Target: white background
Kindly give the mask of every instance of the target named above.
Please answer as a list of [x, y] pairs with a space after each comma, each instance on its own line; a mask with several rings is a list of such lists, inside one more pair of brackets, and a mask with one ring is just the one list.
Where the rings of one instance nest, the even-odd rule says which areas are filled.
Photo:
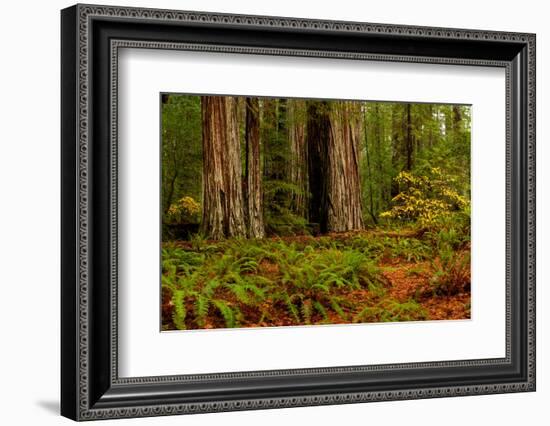
[[[31, 1], [3, 4], [1, 33], [2, 59], [0, 85], [1, 122], [0, 127], [0, 256], [1, 261], [0, 276], [0, 317], [2, 344], [0, 355], [0, 422], [7, 425], [30, 424], [52, 425], [69, 424], [68, 420], [58, 417], [59, 371], [59, 64], [59, 10], [70, 2], [53, 0], [48, 2]], [[351, 405], [203, 415], [197, 416], [109, 421], [101, 424], [176, 424], [201, 425], [360, 424], [456, 425], [493, 423], [500, 425], [547, 424], [550, 395], [550, 376], [548, 343], [550, 339], [550, 294], [546, 287], [549, 278], [550, 236], [547, 218], [550, 214], [550, 201], [547, 188], [550, 184], [548, 137], [549, 133], [544, 120], [550, 113], [550, 95], [547, 82], [550, 71], [550, 29], [547, 24], [547, 13], [541, 0], [509, 1], [388, 1], [383, 2], [282, 0], [267, 2], [238, 0], [140, 1], [106, 1], [102, 3], [141, 6], [393, 23], [533, 32], [537, 32], [538, 177], [538, 226], [537, 231], [538, 257], [538, 391], [534, 393]]]
[[[220, 54], [216, 53], [123, 49], [119, 55], [119, 225], [119, 374], [124, 377], [298, 368], [505, 357], [505, 71], [501, 68], [452, 66], [445, 65], [388, 63], [310, 58]], [[159, 96], [160, 92], [172, 92], [363, 99], [394, 101], [450, 102], [472, 105], [472, 320], [449, 321], [268, 328], [171, 332], [159, 333], [158, 247], [159, 235]], [[223, 357], [219, 356], [219, 347], [232, 347]], [[318, 83], [331, 80], [329, 87]]]

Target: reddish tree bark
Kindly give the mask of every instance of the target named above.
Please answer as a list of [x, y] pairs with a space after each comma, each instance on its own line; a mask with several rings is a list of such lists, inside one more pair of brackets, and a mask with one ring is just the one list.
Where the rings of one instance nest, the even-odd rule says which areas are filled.
[[234, 97], [216, 96], [202, 96], [201, 101], [202, 121], [203, 159], [203, 182], [202, 229], [207, 237], [213, 239], [221, 239], [229, 237], [240, 237], [246, 235], [243, 199], [241, 184], [242, 172], [238, 126], [237, 121], [237, 102]]
[[361, 199], [361, 191], [359, 169], [359, 147], [362, 137], [361, 117], [358, 103], [350, 102], [341, 102], [333, 105], [331, 112], [332, 136], [329, 140], [330, 144], [328, 151], [329, 155], [329, 169], [328, 226], [330, 231], [342, 231], [362, 229], [363, 225]]
[[307, 148], [305, 136], [305, 102], [301, 100], [288, 100], [288, 113], [289, 117], [288, 130], [290, 146], [289, 177], [291, 182], [298, 187], [299, 191], [292, 196], [292, 208], [295, 213], [303, 217], [306, 217], [308, 187], [307, 172]]
[[263, 217], [262, 196], [260, 150], [260, 140], [259, 103], [258, 98], [246, 98], [246, 124], [245, 128], [246, 148], [246, 204], [248, 223], [248, 236], [251, 238], [263, 238], [265, 233]]
[[309, 163], [309, 179], [310, 191], [312, 195], [310, 203], [310, 220], [315, 223], [319, 223], [321, 232], [357, 230], [363, 228], [360, 179], [359, 172], [359, 146], [362, 136], [361, 118], [359, 106], [351, 102], [343, 102], [331, 104], [324, 101], [308, 101], [307, 139]]

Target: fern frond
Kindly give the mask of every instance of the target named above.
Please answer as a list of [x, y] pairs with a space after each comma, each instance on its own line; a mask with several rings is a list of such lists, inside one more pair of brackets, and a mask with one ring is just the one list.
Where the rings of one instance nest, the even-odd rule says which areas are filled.
[[209, 297], [207, 298], [211, 298], [215, 289], [222, 285], [221, 284], [218, 280], [213, 279], [207, 282], [205, 286], [203, 288], [201, 292], [203, 295]]
[[265, 298], [265, 291], [255, 285], [255, 284], [248, 283], [244, 285], [244, 287], [247, 291], [252, 293], [257, 299], [262, 300]]
[[235, 263], [239, 266], [238, 267], [241, 272], [255, 272], [260, 264], [257, 261], [252, 258], [248, 257], [242, 257]]
[[196, 319], [197, 324], [202, 327], [204, 326], [206, 317], [208, 313], [209, 308], [211, 301], [208, 297], [200, 293], [195, 300], [194, 307]]
[[302, 315], [306, 324], [311, 324], [312, 310], [312, 304], [310, 299], [307, 299], [302, 302], [302, 306], [301, 309]]
[[327, 311], [323, 305], [319, 302], [318, 301], [314, 301], [313, 304], [313, 306], [318, 313], [322, 316], [324, 321], [327, 322], [329, 319]]
[[348, 316], [341, 306], [337, 298], [333, 297], [330, 300], [330, 304], [332, 308], [342, 319], [347, 321], [348, 320]]
[[300, 317], [299, 309], [297, 307], [292, 301], [290, 296], [286, 293], [285, 292], [282, 296], [288, 310], [297, 322], [300, 322], [301, 318]]
[[172, 315], [172, 319], [177, 329], [181, 330], [185, 330], [186, 326], [185, 321], [187, 312], [186, 310], [184, 297], [186, 293], [182, 290], [174, 290], [171, 300], [174, 307], [174, 310]]
[[245, 304], [249, 304], [251, 301], [245, 285], [238, 283], [234, 283], [232, 284], [227, 284], [226, 287], [227, 288], [232, 292], [239, 301]]
[[323, 283], [317, 283], [319, 284], [314, 284], [311, 288], [312, 290], [316, 290], [320, 291], [324, 293], [330, 293], [330, 287]]
[[228, 304], [227, 302], [218, 299], [212, 301], [225, 320], [225, 324], [227, 328], [233, 328], [237, 325], [234, 311]]

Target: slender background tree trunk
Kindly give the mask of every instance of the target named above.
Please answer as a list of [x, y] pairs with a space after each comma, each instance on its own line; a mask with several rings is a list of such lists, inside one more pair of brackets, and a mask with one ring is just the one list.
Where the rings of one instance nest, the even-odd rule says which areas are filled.
[[260, 139], [259, 102], [258, 98], [246, 98], [246, 121], [245, 134], [247, 150], [246, 166], [247, 174], [246, 197], [247, 203], [248, 229], [248, 234], [250, 238], [261, 238], [265, 236], [263, 217], [262, 199], [260, 147]]
[[411, 105], [407, 103], [406, 110], [406, 164], [405, 169], [409, 172], [412, 168], [413, 156], [414, 144], [412, 130], [411, 109]]
[[372, 169], [371, 171], [370, 149], [368, 141], [368, 131], [366, 114], [367, 112], [366, 106], [363, 114], [362, 112], [363, 136], [365, 144], [365, 153], [366, 159], [367, 173], [369, 185], [369, 195], [368, 193], [369, 201], [369, 208], [368, 206], [369, 213], [375, 225], [378, 223], [374, 207], [373, 192]]
[[288, 100], [289, 128], [290, 150], [289, 173], [290, 181], [298, 187], [299, 192], [293, 194], [292, 205], [293, 210], [298, 216], [306, 217], [308, 187], [307, 172], [307, 149], [305, 137], [305, 124], [303, 118], [305, 114], [305, 102], [300, 100]]
[[[400, 111], [397, 109], [402, 107], [399, 105], [395, 105], [392, 109], [392, 159], [392, 163], [393, 173], [395, 174], [399, 173], [401, 167], [399, 159], [400, 159], [401, 148], [400, 129]], [[399, 192], [399, 186], [395, 179], [392, 179], [390, 193], [391, 198], [395, 197]]]

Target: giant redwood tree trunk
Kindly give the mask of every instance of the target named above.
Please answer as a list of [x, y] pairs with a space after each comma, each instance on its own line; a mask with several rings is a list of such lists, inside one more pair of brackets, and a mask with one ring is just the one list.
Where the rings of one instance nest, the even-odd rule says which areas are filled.
[[259, 102], [258, 98], [246, 98], [246, 123], [245, 128], [246, 148], [246, 212], [248, 219], [248, 236], [251, 238], [262, 238], [265, 234], [263, 218], [262, 197], [260, 158], [260, 132], [259, 109]]
[[307, 140], [309, 164], [309, 183], [312, 196], [310, 204], [310, 220], [315, 223], [319, 223], [321, 232], [357, 230], [363, 228], [361, 201], [361, 192], [359, 170], [359, 145], [361, 141], [361, 117], [358, 105], [350, 102], [344, 102], [331, 104], [323, 101], [308, 101]]
[[342, 231], [362, 229], [363, 225], [361, 201], [361, 191], [359, 169], [359, 148], [362, 137], [361, 117], [358, 103], [350, 102], [341, 102], [333, 105], [331, 113], [331, 124], [332, 136], [329, 140], [329, 186], [328, 225], [330, 231]]
[[288, 100], [288, 113], [289, 117], [288, 130], [290, 148], [289, 169], [288, 174], [291, 182], [297, 186], [298, 190], [292, 197], [292, 208], [295, 213], [306, 218], [308, 186], [307, 175], [307, 149], [305, 137], [305, 102], [301, 100]]
[[203, 161], [203, 187], [202, 230], [208, 238], [217, 239], [246, 236], [246, 229], [244, 219], [244, 209], [241, 182], [242, 170], [240, 152], [239, 131], [237, 121], [237, 102], [234, 97], [214, 96], [202, 96], [201, 101], [202, 121]]

